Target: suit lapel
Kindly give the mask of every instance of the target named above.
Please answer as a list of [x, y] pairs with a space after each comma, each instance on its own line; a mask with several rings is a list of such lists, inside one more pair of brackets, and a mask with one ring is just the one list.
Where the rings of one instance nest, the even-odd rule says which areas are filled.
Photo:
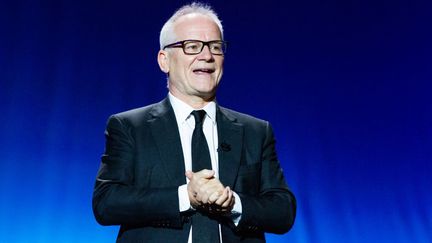
[[181, 185], [187, 183], [184, 175], [185, 171], [184, 161], [179, 132], [174, 112], [167, 98], [162, 101], [151, 111], [153, 117], [147, 122], [149, 122], [152, 134], [158, 148], [161, 159], [169, 180], [175, 182], [176, 185]]
[[242, 124], [236, 122], [236, 118], [232, 116], [228, 113], [222, 108], [218, 106], [217, 109], [217, 113], [216, 117], [218, 129], [218, 136], [219, 146], [218, 150], [219, 164], [219, 176], [220, 180], [225, 186], [229, 186], [233, 189], [234, 184], [237, 174], [239, 168], [242, 148], [243, 144], [243, 128]]
[[[153, 108], [151, 112], [152, 118], [148, 120], [152, 135], [158, 148], [161, 159], [169, 180], [175, 182], [176, 185], [181, 185], [186, 183], [186, 179], [184, 175], [185, 169], [180, 137], [176, 120], [175, 115], [168, 98], [166, 98]], [[241, 154], [243, 143], [243, 125], [237, 122], [236, 118], [229, 114], [221, 107], [217, 106], [217, 113], [216, 117], [218, 129], [218, 135], [219, 147], [218, 151], [219, 163], [219, 178], [224, 185], [229, 186], [233, 188], [240, 163]]]

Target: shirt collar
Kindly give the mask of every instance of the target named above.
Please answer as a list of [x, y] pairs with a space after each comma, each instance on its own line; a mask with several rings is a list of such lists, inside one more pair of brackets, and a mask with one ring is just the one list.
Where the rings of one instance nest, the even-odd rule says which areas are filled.
[[[195, 109], [190, 106], [173, 95], [169, 92], [168, 97], [173, 108], [176, 118], [178, 122], [183, 122], [187, 120], [191, 114], [191, 112]], [[207, 117], [211, 119], [212, 123], [216, 124], [216, 102], [212, 101], [202, 108], [202, 109], [206, 111], [206, 113]]]

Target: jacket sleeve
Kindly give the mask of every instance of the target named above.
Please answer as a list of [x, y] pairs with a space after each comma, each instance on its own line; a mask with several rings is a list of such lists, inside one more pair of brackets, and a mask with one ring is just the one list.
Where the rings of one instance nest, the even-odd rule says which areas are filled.
[[272, 129], [267, 121], [265, 131], [265, 137], [263, 140], [260, 167], [260, 173], [256, 179], [259, 180], [259, 191], [250, 193], [251, 192], [238, 193], [241, 199], [242, 205], [242, 214], [241, 219], [237, 228], [238, 231], [261, 232], [265, 232], [281, 234], [288, 232], [293, 225], [296, 214], [296, 201], [294, 196], [286, 184], [280, 164], [277, 158], [275, 147], [275, 141]]
[[105, 132], [106, 140], [105, 152], [102, 157], [100, 167], [97, 176], [93, 196], [93, 210], [96, 220], [103, 225], [147, 225], [167, 227], [181, 227], [182, 223], [181, 217], [179, 212], [178, 191], [178, 187], [158, 188], [139, 188], [134, 184], [135, 176], [134, 165], [135, 167], [135, 140], [133, 134], [133, 128], [122, 119], [114, 115], [109, 118]]

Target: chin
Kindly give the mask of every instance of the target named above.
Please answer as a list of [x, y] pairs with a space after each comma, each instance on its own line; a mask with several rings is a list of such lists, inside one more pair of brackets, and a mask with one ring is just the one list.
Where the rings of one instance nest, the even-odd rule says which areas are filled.
[[201, 81], [200, 83], [199, 81], [195, 87], [195, 90], [201, 93], [209, 93], [213, 92], [216, 88], [214, 81]]
[[198, 90], [198, 96], [203, 98], [204, 99], [212, 99], [215, 95], [216, 91], [215, 87], [214, 89], [208, 90]]

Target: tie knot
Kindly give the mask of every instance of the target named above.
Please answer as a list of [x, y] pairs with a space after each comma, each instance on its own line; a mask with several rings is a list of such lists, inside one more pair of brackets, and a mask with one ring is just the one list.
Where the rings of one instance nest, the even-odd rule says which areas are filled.
[[193, 110], [191, 114], [193, 115], [195, 120], [195, 124], [199, 124], [202, 123], [206, 114], [207, 113], [203, 110]]

